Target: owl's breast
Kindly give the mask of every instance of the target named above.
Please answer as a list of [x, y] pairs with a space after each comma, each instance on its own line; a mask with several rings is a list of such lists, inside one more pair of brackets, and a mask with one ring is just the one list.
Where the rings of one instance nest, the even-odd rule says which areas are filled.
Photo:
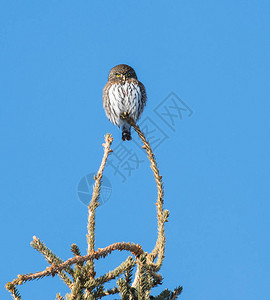
[[123, 84], [113, 84], [110, 88], [108, 92], [109, 100], [112, 110], [114, 111], [116, 115], [120, 117], [120, 114], [124, 112], [128, 112], [132, 118], [136, 121], [138, 116], [138, 108], [139, 108], [142, 96], [140, 88], [138, 84], [132, 82], [130, 83], [127, 82]]

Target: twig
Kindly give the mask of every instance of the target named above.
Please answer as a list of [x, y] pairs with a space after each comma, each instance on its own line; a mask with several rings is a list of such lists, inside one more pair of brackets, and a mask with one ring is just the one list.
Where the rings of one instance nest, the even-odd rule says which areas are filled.
[[61, 296], [59, 292], [56, 296], [56, 300], [64, 300], [64, 297]]

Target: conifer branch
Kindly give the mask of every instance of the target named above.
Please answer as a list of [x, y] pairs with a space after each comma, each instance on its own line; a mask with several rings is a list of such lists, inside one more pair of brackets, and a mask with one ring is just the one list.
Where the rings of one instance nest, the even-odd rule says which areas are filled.
[[82, 300], [83, 298], [83, 287], [82, 283], [83, 279], [78, 276], [75, 280], [75, 281], [72, 286], [71, 292], [69, 296], [71, 300]]
[[158, 236], [156, 244], [152, 252], [147, 256], [149, 263], [153, 262], [158, 255], [158, 259], [156, 265], [156, 270], [158, 271], [162, 264], [164, 258], [165, 248], [165, 235], [164, 224], [167, 220], [169, 215], [169, 211], [163, 209], [164, 198], [164, 192], [162, 180], [162, 176], [159, 173], [159, 169], [158, 169], [154, 154], [149, 143], [146, 139], [145, 135], [131, 117], [129, 117], [128, 113], [122, 113], [121, 118], [127, 121], [134, 129], [144, 144], [143, 147], [146, 151], [150, 162], [150, 166], [153, 172], [157, 187], [158, 193], [157, 202], [156, 202], [158, 225]]
[[137, 258], [138, 278], [138, 283], [136, 287], [136, 289], [138, 293], [138, 299], [145, 300], [147, 300], [148, 292], [152, 291], [151, 290], [151, 280], [150, 275], [147, 269], [147, 254], [145, 253], [138, 258]]
[[74, 255], [77, 256], [81, 256], [81, 253], [79, 247], [75, 244], [73, 243], [71, 246], [71, 250]]
[[[33, 248], [41, 253], [45, 258], [49, 264], [60, 264], [64, 262], [58, 257], [49, 249], [45, 246], [46, 245], [35, 236], [33, 236], [33, 240], [30, 244]], [[65, 272], [64, 271], [59, 272], [58, 274], [61, 279], [69, 286], [70, 286], [72, 282], [71, 281], [69, 277], [64, 273], [66, 272], [73, 276], [74, 272], [72, 268], [69, 267], [65, 269]]]
[[111, 295], [119, 293], [119, 289], [116, 287], [113, 288], [104, 290], [101, 296], [100, 297], [108, 296]]
[[101, 285], [113, 279], [114, 279], [122, 274], [126, 271], [131, 269], [135, 264], [135, 263], [134, 259], [130, 256], [129, 256], [126, 261], [125, 261], [112, 271], [110, 271], [104, 275], [100, 277], [95, 279], [91, 279], [87, 282], [85, 283], [85, 287], [90, 289], [98, 285]]
[[64, 300], [64, 296], [63, 298], [59, 292], [56, 296], [56, 300]]
[[154, 296], [150, 296], [150, 300], [173, 300], [178, 298], [178, 297], [181, 293], [183, 289], [182, 286], [176, 287], [174, 291], [169, 291], [171, 290], [166, 289], [157, 296], [153, 297]]
[[[88, 228], [87, 240], [88, 246], [87, 253], [88, 255], [94, 252], [95, 244], [95, 213], [96, 209], [99, 205], [98, 201], [100, 194], [102, 175], [103, 177], [103, 172], [108, 156], [112, 151], [110, 148], [111, 145], [113, 140], [112, 136], [108, 133], [105, 137], [105, 142], [103, 145], [104, 149], [104, 153], [100, 167], [94, 179], [95, 179], [95, 184], [93, 190], [92, 198], [90, 203], [88, 207], [88, 224], [87, 228]], [[94, 278], [95, 274], [94, 267], [94, 263], [93, 259], [90, 259], [87, 263], [88, 268], [89, 266], [89, 272], [90, 278]]]
[[26, 274], [22, 275], [18, 275], [18, 277], [11, 282], [7, 283], [6, 288], [9, 289], [10, 285], [14, 286], [19, 285], [25, 282], [33, 280], [42, 278], [48, 276], [53, 276], [57, 273], [76, 263], [84, 262], [95, 259], [104, 258], [113, 251], [117, 250], [122, 251], [130, 251], [133, 255], [138, 256], [144, 252], [140, 245], [136, 245], [131, 243], [119, 242], [120, 243], [115, 243], [111, 245], [101, 249], [91, 254], [83, 256], [76, 256], [58, 265], [54, 264], [53, 263], [51, 267], [47, 267], [44, 271], [33, 273]]
[[[150, 296], [151, 289], [162, 282], [162, 277], [158, 272], [163, 262], [165, 249], [165, 241], [164, 224], [169, 216], [169, 212], [163, 209], [163, 198], [164, 194], [162, 180], [151, 147], [140, 129], [128, 115], [124, 113], [123, 117], [135, 130], [141, 139], [146, 150], [154, 175], [157, 186], [158, 196], [156, 204], [158, 224], [158, 237], [153, 251], [149, 254], [143, 251], [142, 247], [138, 244], [130, 243], [115, 243], [95, 251], [95, 214], [99, 198], [103, 173], [108, 156], [112, 151], [110, 147], [113, 140], [110, 134], [105, 135], [104, 152], [100, 167], [95, 178], [95, 182], [91, 201], [88, 207], [87, 246], [87, 255], [82, 256], [79, 248], [76, 244], [72, 244], [71, 249], [74, 257], [64, 261], [58, 257], [41, 242], [38, 238], [34, 237], [31, 246], [42, 254], [51, 266], [47, 267], [44, 271], [20, 275], [11, 282], [6, 283], [6, 287], [15, 300], [22, 300], [17, 288], [17, 286], [29, 281], [49, 276], [59, 275], [69, 287], [71, 292], [64, 297], [59, 294], [55, 295], [57, 300], [93, 300], [100, 299], [106, 296], [120, 293], [123, 300], [146, 300], [150, 299], [163, 300], [169, 300], [176, 299], [183, 289], [180, 286], [173, 291], [166, 290], [156, 297]], [[134, 258], [130, 256], [121, 264], [118, 267], [95, 279], [94, 261], [105, 257], [115, 250], [122, 251], [128, 251], [135, 256]], [[118, 277], [117, 287], [105, 290], [103, 284]], [[131, 285], [134, 264], [138, 265], [137, 266], [135, 277]], [[67, 274], [73, 278], [73, 283], [70, 278]]]
[[22, 299], [19, 292], [14, 284], [10, 283], [7, 283], [6, 285], [6, 289], [10, 292], [14, 300], [20, 300]]

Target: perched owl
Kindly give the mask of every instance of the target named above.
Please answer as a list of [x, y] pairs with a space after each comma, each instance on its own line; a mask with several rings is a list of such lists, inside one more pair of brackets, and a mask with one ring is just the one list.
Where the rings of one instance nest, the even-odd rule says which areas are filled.
[[125, 121], [120, 118], [120, 115], [126, 111], [132, 119], [136, 122], [140, 117], [143, 111], [147, 98], [145, 88], [143, 84], [139, 80], [138, 82], [137, 76], [133, 68], [129, 66], [124, 64], [120, 64], [112, 68], [109, 74], [108, 81], [103, 90], [103, 106], [105, 110], [106, 115], [111, 122], [116, 125], [122, 129], [122, 141], [131, 140], [130, 125]]

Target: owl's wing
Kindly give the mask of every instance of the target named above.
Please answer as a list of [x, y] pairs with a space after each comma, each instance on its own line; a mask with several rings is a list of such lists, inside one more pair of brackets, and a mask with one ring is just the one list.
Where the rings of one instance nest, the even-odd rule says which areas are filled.
[[136, 119], [139, 119], [143, 111], [146, 104], [147, 98], [147, 96], [145, 88], [143, 84], [139, 81], [138, 80], [138, 85], [140, 89], [141, 95], [138, 108], [138, 118]]
[[103, 91], [103, 106], [107, 117], [113, 124], [118, 125], [115, 122], [115, 118], [113, 118], [113, 114], [111, 104], [109, 98], [109, 90], [111, 87], [113, 83], [109, 81], [108, 81], [106, 85], [104, 86]]

